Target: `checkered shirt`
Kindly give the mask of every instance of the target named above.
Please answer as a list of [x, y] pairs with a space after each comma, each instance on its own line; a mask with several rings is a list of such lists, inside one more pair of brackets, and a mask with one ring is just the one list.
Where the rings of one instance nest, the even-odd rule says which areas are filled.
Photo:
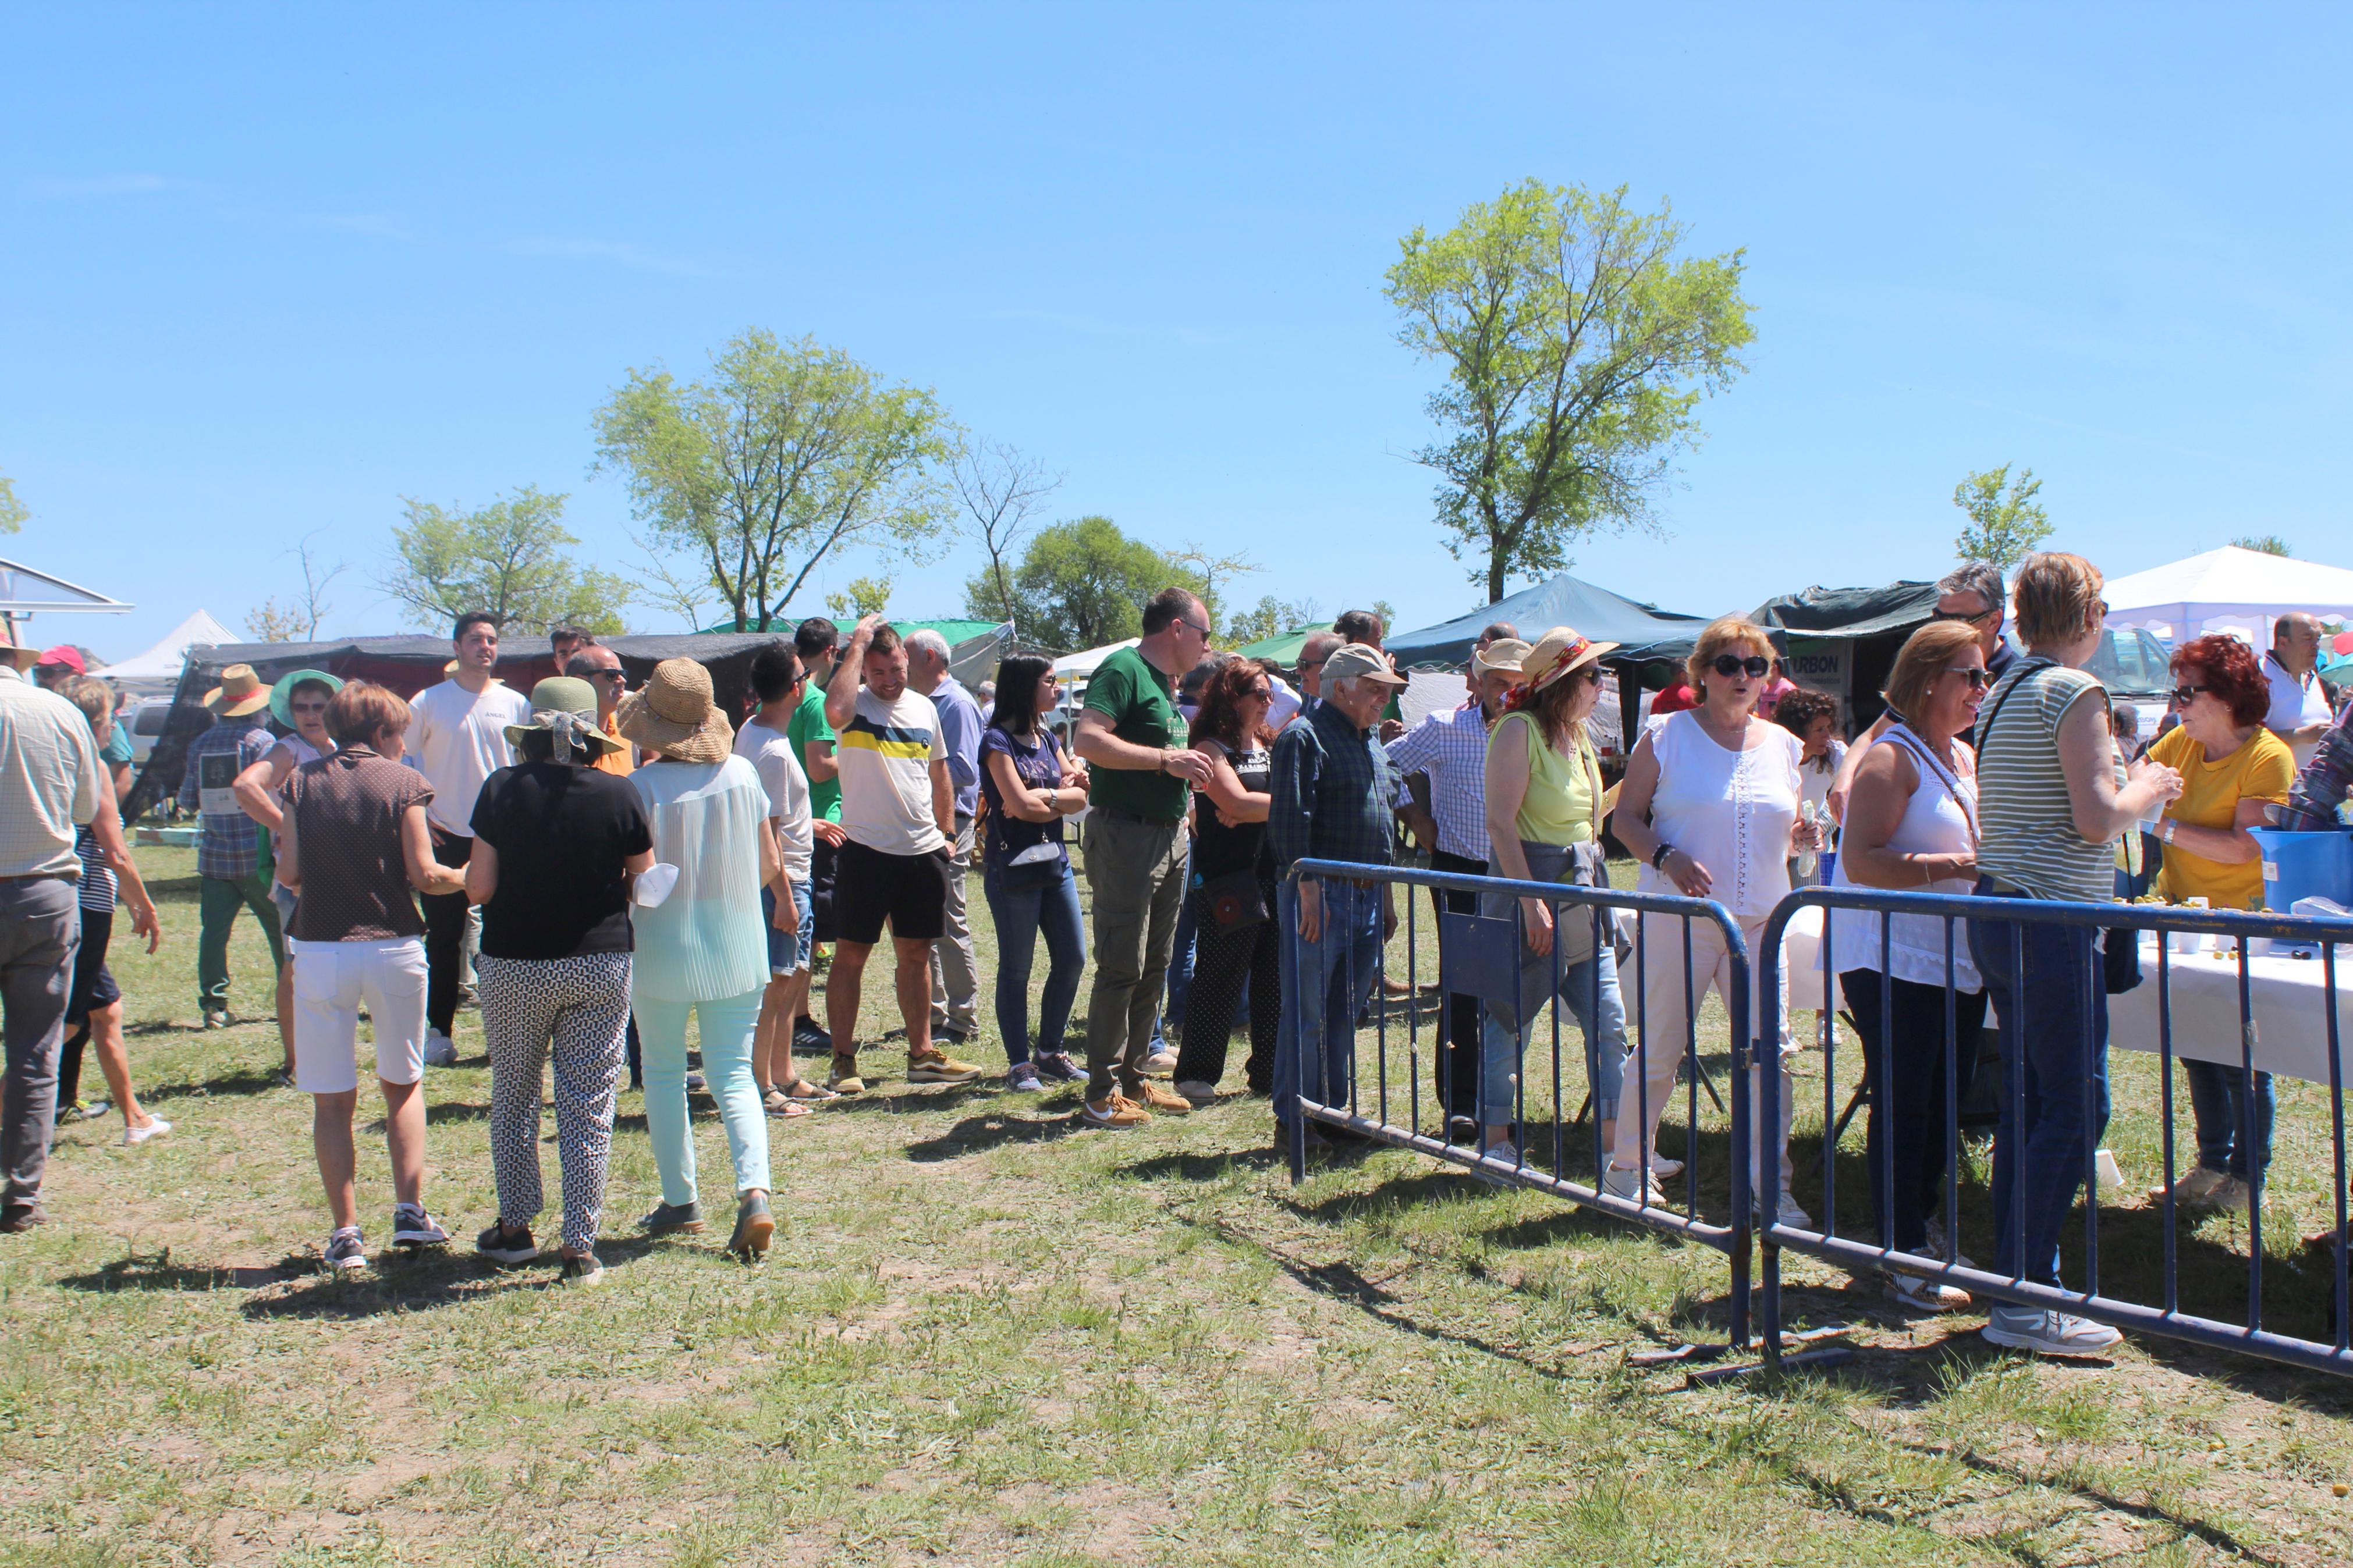
[[222, 720], [190, 742], [177, 802], [184, 810], [229, 804], [229, 810], [201, 810], [197, 861], [199, 876], [236, 880], [252, 875], [259, 864], [260, 826], [227, 798], [227, 779], [219, 780], [212, 791], [204, 789], [204, 758], [224, 756], [234, 759], [234, 766], [216, 763], [216, 773], [226, 767], [228, 779], [266, 756], [277, 742], [259, 714]]
[[1491, 854], [1484, 816], [1483, 775], [1489, 732], [1482, 710], [1475, 706], [1431, 714], [1388, 746], [1388, 753], [1399, 776], [1398, 807], [1411, 804], [1411, 795], [1403, 786], [1406, 775], [1426, 773], [1430, 781], [1430, 807], [1438, 826], [1437, 847], [1442, 852], [1469, 860], [1486, 861]]

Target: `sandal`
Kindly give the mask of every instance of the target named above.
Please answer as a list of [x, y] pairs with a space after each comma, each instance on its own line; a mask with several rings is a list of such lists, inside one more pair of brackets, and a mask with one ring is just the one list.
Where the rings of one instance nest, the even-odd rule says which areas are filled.
[[771, 1088], [764, 1097], [764, 1108], [770, 1116], [786, 1119], [812, 1114], [810, 1108], [778, 1089]]
[[803, 1078], [797, 1078], [790, 1082], [779, 1087], [780, 1091], [793, 1100], [810, 1103], [819, 1103], [842, 1098], [839, 1091]]

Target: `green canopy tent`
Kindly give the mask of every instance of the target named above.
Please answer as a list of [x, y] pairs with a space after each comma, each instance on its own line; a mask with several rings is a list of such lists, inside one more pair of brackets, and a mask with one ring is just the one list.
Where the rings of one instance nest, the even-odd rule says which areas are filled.
[[1874, 588], [1813, 588], [1768, 599], [1750, 617], [1773, 631], [1783, 650], [1785, 670], [1793, 681], [1839, 699], [1843, 706], [1841, 731], [1854, 734], [1874, 721], [1886, 705], [1879, 695], [1904, 640], [1934, 615], [1937, 595], [1934, 583], [1902, 581]]
[[1250, 643], [1234, 650], [1240, 657], [1251, 658], [1270, 658], [1287, 668], [1294, 666], [1305, 640], [1316, 631], [1325, 629], [1321, 625], [1299, 628]]

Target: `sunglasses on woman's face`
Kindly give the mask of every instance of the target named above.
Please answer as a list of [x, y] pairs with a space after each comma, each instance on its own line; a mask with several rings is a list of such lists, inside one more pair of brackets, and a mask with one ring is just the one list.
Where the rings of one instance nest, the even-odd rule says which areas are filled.
[[2203, 686], [2183, 685], [2172, 689], [2171, 698], [2175, 706], [2184, 708], [2189, 706], [2196, 696], [2211, 689]]
[[1729, 678], [1744, 673], [1754, 679], [1763, 679], [1770, 668], [1770, 660], [1761, 656], [1749, 656], [1745, 658], [1726, 653], [1715, 657], [1713, 665], [1715, 673]]
[[1948, 667], [1947, 672], [1962, 678], [1977, 689], [1983, 690], [1989, 689], [1996, 679], [1992, 672], [1981, 667]]

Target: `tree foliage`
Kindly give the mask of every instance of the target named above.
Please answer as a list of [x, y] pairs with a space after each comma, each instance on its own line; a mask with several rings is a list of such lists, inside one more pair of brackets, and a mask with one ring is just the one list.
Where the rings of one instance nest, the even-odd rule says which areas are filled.
[[983, 576], [992, 595], [985, 618], [1002, 621], [1016, 618], [1012, 581], [1014, 552], [1047, 497], [1062, 483], [1063, 475], [1050, 474], [1041, 460], [1023, 455], [1008, 444], [968, 441], [959, 449], [950, 467], [950, 484], [965, 514], [965, 530], [980, 544], [989, 562]]
[[879, 544], [913, 562], [930, 559], [950, 520], [939, 472], [953, 452], [955, 432], [930, 390], [892, 384], [846, 354], [806, 338], [786, 342], [756, 327], [738, 334], [712, 357], [710, 379], [681, 384], [668, 370], [634, 371], [594, 416], [599, 466], [621, 472], [652, 544], [681, 558], [680, 577], [706, 578], [739, 629], [767, 630], [831, 552], [853, 543]]
[[29, 510], [17, 497], [12, 480], [4, 473], [0, 473], [0, 534], [16, 533], [30, 517]]
[[269, 642], [315, 641], [319, 626], [332, 608], [324, 595], [333, 581], [349, 569], [341, 560], [329, 567], [314, 552], [315, 533], [304, 537], [290, 553], [297, 556], [302, 580], [301, 591], [282, 605], [273, 595], [246, 616], [247, 630], [259, 640]]
[[1954, 503], [1970, 519], [1954, 545], [1961, 561], [1985, 561], [2006, 572], [2029, 553], [2034, 552], [2053, 531], [2044, 509], [2035, 499], [2042, 486], [2030, 468], [2021, 468], [2013, 482], [2010, 464], [1999, 468], [1970, 473], [1955, 489]]
[[828, 595], [826, 603], [832, 616], [839, 622], [852, 623], [870, 614], [881, 613], [887, 609], [893, 584], [889, 577], [861, 576], [851, 580], [844, 589]]
[[1435, 500], [1451, 553], [1476, 563], [1471, 574], [1498, 601], [1510, 577], [1559, 570], [1574, 540], [1592, 530], [1652, 526], [1651, 502], [1679, 452], [1699, 439], [1696, 405], [1746, 369], [1738, 353], [1755, 336], [1742, 292], [1743, 253], [1680, 257], [1687, 234], [1664, 203], [1654, 215], [1629, 210], [1624, 188], [1601, 194], [1528, 180], [1464, 211], [1455, 227], [1435, 236], [1419, 226], [1400, 241], [1401, 257], [1387, 274], [1386, 294], [1403, 317], [1398, 340], [1443, 367], [1447, 380], [1426, 406], [1444, 434], [1417, 456], [1441, 477]]
[[[1032, 536], [1012, 577], [1013, 622], [1024, 641], [1073, 652], [1139, 636], [1143, 604], [1164, 588], [1179, 584], [1200, 596], [1207, 588], [1198, 573], [1140, 541], [1128, 537], [1107, 517], [1089, 516], [1047, 527]], [[979, 618], [997, 618], [991, 576], [985, 572], [966, 584], [966, 612]]]
[[2285, 558], [2293, 558], [2293, 550], [2285, 540], [2275, 534], [2243, 535], [2230, 542], [2237, 547]]
[[1310, 599], [1283, 602], [1266, 595], [1253, 605], [1237, 611], [1225, 622], [1225, 641], [1237, 647], [1324, 622], [1319, 602]]
[[633, 585], [619, 575], [579, 565], [569, 553], [578, 541], [560, 523], [566, 497], [525, 486], [491, 505], [471, 511], [405, 498], [406, 521], [394, 531], [395, 553], [378, 582], [384, 592], [407, 609], [415, 625], [445, 631], [458, 615], [481, 609], [497, 617], [502, 629], [543, 633], [552, 624], [571, 623], [602, 634], [623, 630], [619, 609], [630, 598]]

